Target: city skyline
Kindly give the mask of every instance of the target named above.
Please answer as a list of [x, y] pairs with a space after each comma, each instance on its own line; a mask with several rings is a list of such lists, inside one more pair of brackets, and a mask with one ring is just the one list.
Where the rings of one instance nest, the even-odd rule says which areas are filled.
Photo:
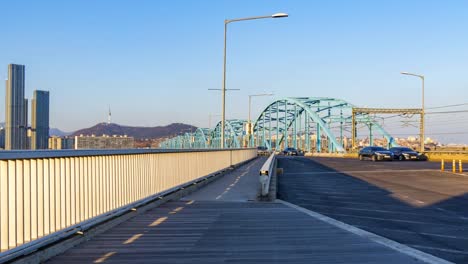
[[[408, 107], [420, 107], [420, 89], [418, 81], [399, 76], [401, 71], [411, 71], [425, 74], [427, 108], [465, 103], [468, 81], [462, 77], [468, 68], [468, 38], [463, 34], [467, 19], [464, 15], [468, 9], [467, 3], [442, 3], [417, 1], [403, 5], [399, 1], [376, 5], [369, 1], [354, 3], [323, 3], [266, 1], [211, 4], [208, 0], [193, 4], [183, 1], [151, 3], [143, 1], [139, 7], [116, 3], [108, 10], [110, 2], [99, 3], [65, 3], [55, 6], [53, 2], [25, 5], [23, 12], [32, 22], [37, 13], [54, 14], [30, 26], [25, 22], [12, 25], [6, 30], [13, 35], [14, 48], [1, 43], [0, 65], [16, 62], [26, 65], [31, 70], [26, 83], [26, 95], [36, 87], [47, 87], [59, 100], [51, 100], [51, 113], [51, 126], [67, 131], [72, 131], [106, 121], [108, 105], [112, 106], [114, 122], [127, 125], [154, 126], [178, 122], [207, 127], [209, 113], [219, 113], [220, 95], [205, 90], [221, 87], [222, 39], [222, 20], [229, 18], [268, 14], [283, 11], [290, 14], [290, 18], [277, 22], [238, 23], [230, 29], [229, 40], [227, 88], [238, 88], [242, 90], [227, 95], [227, 118], [247, 118], [248, 94], [260, 92], [274, 92], [274, 98], [257, 98], [251, 116], [257, 116], [270, 101], [287, 96], [320, 96], [341, 98], [359, 106]], [[459, 134], [468, 129], [454, 119], [466, 118], [466, 114], [454, 114], [447, 120], [434, 116], [427, 116], [427, 137], [444, 138], [446, 142], [468, 142], [467, 134]], [[15, 3], [6, 3], [7, 7], [14, 10], [24, 7]], [[185, 30], [185, 24], [193, 23], [192, 31]], [[11, 15], [5, 14], [0, 20], [6, 22]], [[126, 16], [125, 23], [118, 19]], [[58, 20], [64, 23], [54, 24]]]
[[27, 135], [28, 119], [28, 101], [25, 97], [25, 65], [9, 64], [8, 67], [8, 79], [6, 80], [5, 105], [5, 150], [28, 149]]
[[0, 144], [0, 148], [7, 150], [44, 149], [48, 149], [49, 127], [49, 91], [34, 90], [31, 102], [31, 126], [29, 126], [28, 100], [25, 96], [25, 88], [26, 76], [25, 65], [13, 64], [8, 64], [8, 77], [6, 81], [5, 94], [5, 126]]

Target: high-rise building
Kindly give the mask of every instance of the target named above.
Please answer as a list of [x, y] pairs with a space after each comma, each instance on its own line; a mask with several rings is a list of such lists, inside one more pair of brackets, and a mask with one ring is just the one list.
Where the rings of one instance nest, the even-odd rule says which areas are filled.
[[25, 99], [25, 65], [8, 64], [8, 78], [6, 82], [5, 121], [5, 150], [18, 149], [27, 149], [27, 126], [28, 114], [27, 99]]
[[49, 92], [45, 91], [35, 90], [33, 96], [31, 109], [32, 113], [32, 125], [31, 129], [32, 133], [31, 142], [31, 149], [48, 149], [49, 129]]
[[0, 127], [0, 149], [4, 149], [5, 147], [5, 129], [2, 127]]

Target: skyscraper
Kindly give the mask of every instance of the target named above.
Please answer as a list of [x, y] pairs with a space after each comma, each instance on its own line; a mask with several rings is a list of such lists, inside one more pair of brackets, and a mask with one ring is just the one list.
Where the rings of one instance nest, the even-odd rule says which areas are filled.
[[32, 128], [31, 149], [48, 149], [49, 127], [49, 92], [45, 91], [35, 90], [32, 101]]
[[0, 127], [0, 149], [4, 149], [5, 145], [5, 129], [2, 127]]
[[27, 100], [24, 96], [25, 92], [25, 65], [8, 64], [8, 78], [6, 82], [5, 123], [5, 150], [18, 149], [27, 149]]

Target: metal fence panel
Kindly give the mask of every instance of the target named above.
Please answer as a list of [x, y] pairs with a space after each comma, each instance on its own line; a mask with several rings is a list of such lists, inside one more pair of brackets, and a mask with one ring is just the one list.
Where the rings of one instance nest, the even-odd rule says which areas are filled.
[[159, 193], [255, 157], [256, 149], [231, 149], [227, 150], [169, 151], [142, 150], [116, 151], [77, 151], [75, 157], [71, 151], [11, 152], [11, 159], [4, 152], [0, 156], [0, 258], [9, 251], [25, 243], [33, 243], [37, 239], [72, 226]]

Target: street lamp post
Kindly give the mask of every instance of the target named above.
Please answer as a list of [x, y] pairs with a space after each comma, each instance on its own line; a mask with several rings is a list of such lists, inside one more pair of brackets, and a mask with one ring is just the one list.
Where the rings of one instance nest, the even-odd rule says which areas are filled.
[[247, 133], [249, 136], [249, 142], [251, 142], [251, 139], [253, 130], [251, 122], [251, 103], [252, 97], [270, 96], [273, 96], [273, 94], [252, 94], [254, 95], [249, 95], [249, 100], [248, 117], [247, 129]]
[[424, 130], [424, 120], [425, 110], [424, 95], [425, 77], [422, 75], [415, 74], [413, 73], [405, 72], [401, 72], [401, 74], [405, 75], [414, 76], [420, 78], [422, 82], [422, 107], [421, 111], [420, 138], [420, 151], [423, 152], [424, 152], [424, 137], [425, 139]]
[[221, 136], [221, 148], [225, 147], [225, 105], [226, 83], [226, 58], [227, 36], [227, 26], [229, 23], [249, 20], [253, 20], [271, 18], [279, 18], [288, 17], [288, 14], [284, 13], [277, 13], [272, 15], [266, 16], [262, 16], [250, 17], [234, 19], [226, 19], [224, 22], [224, 54], [223, 71], [223, 75], [222, 98], [222, 118], [221, 131], [222, 129]]

